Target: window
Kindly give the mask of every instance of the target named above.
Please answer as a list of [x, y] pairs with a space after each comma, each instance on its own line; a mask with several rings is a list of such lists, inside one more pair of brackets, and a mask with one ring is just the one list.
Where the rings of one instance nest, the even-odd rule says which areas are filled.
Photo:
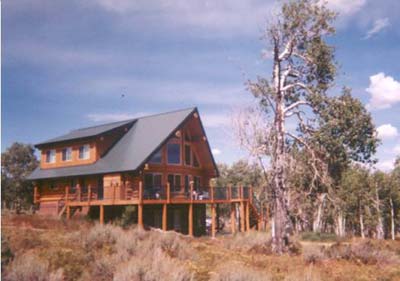
[[189, 175], [185, 175], [185, 182], [184, 184], [186, 194], [188, 191], [189, 193], [190, 185], [190, 179]]
[[190, 145], [185, 145], [185, 164], [189, 166], [191, 165], [191, 149]]
[[72, 148], [70, 147], [66, 148], [65, 147], [62, 151], [62, 161], [71, 161], [72, 159]]
[[199, 167], [200, 165], [197, 158], [195, 153], [193, 153], [193, 166], [195, 167]]
[[147, 173], [149, 174], [145, 174], [144, 181], [144, 185], [145, 189], [161, 189], [162, 183], [162, 176], [161, 174], [157, 174]]
[[180, 164], [180, 145], [176, 143], [169, 143], [167, 146], [167, 152], [168, 164]]
[[153, 154], [150, 160], [150, 163], [153, 164], [161, 164], [162, 162], [162, 151], [161, 149], [159, 150]]
[[201, 177], [195, 176], [193, 178], [194, 184], [194, 188], [195, 190], [199, 190], [200, 188], [200, 183], [201, 185], [200, 178]]
[[175, 192], [179, 192], [181, 189], [181, 176], [179, 175], [169, 174], [168, 177], [168, 182], [170, 185], [170, 187], [171, 191]]
[[52, 149], [53, 150], [48, 150], [46, 153], [46, 162], [49, 163], [55, 163], [56, 161], [56, 150]]
[[90, 157], [90, 146], [88, 145], [84, 145], [79, 147], [79, 159], [89, 159]]

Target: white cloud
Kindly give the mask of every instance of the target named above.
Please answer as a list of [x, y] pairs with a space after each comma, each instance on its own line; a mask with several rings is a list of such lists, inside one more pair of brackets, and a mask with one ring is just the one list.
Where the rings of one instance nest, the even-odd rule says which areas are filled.
[[[165, 22], [164, 27], [169, 26], [176, 27], [176, 26], [196, 28], [206, 30], [213, 30], [217, 32], [219, 36], [223, 33], [235, 34], [256, 33], [260, 31], [260, 27], [264, 24], [269, 14], [273, 12], [276, 2], [259, 0], [253, 1], [231, 0], [212, 1], [196, 0], [189, 1], [183, 0], [160, 0], [150, 1], [140, 0], [136, 1], [126, 0], [92, 0], [92, 2], [109, 12], [116, 13], [128, 20], [136, 19], [140, 16], [144, 21], [158, 19]], [[207, 33], [208, 36], [216, 34], [213, 33]]]
[[377, 129], [378, 137], [382, 139], [390, 139], [398, 136], [399, 134], [397, 128], [393, 126], [390, 124], [386, 124], [379, 126]]
[[364, 38], [364, 39], [368, 39], [372, 37], [374, 35], [378, 33], [390, 25], [389, 19], [387, 18], [381, 18], [383, 19], [378, 19], [374, 21], [372, 28], [369, 30], [368, 31]]
[[142, 116], [151, 115], [148, 113], [138, 113], [134, 114], [124, 113], [90, 113], [92, 114], [87, 114], [86, 117], [90, 120], [96, 122], [110, 122], [126, 120], [136, 118]]
[[386, 160], [380, 161], [375, 165], [378, 170], [384, 171], [386, 172], [391, 170], [395, 167], [394, 166], [395, 159], [390, 159], [392, 160]]
[[328, 0], [327, 3], [328, 3], [328, 7], [338, 12], [342, 15], [348, 16], [353, 14], [357, 12], [365, 5], [367, 1], [365, 0], [351, 0], [353, 1], [345, 0]]
[[396, 154], [400, 154], [400, 144], [398, 144], [394, 147], [393, 152]]
[[371, 98], [367, 107], [375, 109], [380, 109], [389, 108], [396, 103], [400, 102], [400, 82], [395, 80], [392, 76], [385, 76], [384, 72], [380, 72], [380, 73], [370, 76], [370, 84], [366, 91], [371, 94]]
[[212, 151], [212, 152], [214, 156], [219, 155], [221, 154], [221, 150], [217, 148], [213, 148]]

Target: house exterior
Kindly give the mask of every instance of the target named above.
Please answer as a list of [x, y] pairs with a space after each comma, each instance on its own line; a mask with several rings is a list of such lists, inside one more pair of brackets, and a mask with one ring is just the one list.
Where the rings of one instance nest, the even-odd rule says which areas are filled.
[[191, 108], [182, 110], [74, 130], [64, 135], [39, 143], [34, 146], [41, 151], [40, 166], [28, 177], [35, 182], [34, 200], [38, 207], [38, 212], [43, 215], [64, 216], [68, 219], [74, 215], [97, 212], [101, 224], [111, 216], [118, 206], [135, 205], [136, 215], [135, 222], [140, 226], [150, 226], [168, 230], [174, 230], [191, 235], [203, 235], [206, 231], [206, 209], [210, 208], [212, 225], [211, 232], [215, 236], [216, 219], [218, 212], [218, 204], [231, 204], [232, 231], [236, 231], [237, 225], [243, 231], [256, 224], [258, 215], [252, 203], [252, 191], [250, 187], [215, 187], [210, 184], [211, 180], [219, 175], [197, 108]]

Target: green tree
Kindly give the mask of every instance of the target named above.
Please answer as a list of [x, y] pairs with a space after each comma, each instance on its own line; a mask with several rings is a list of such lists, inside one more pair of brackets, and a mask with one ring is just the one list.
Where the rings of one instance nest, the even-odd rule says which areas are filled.
[[[275, 22], [269, 26], [264, 36], [273, 54], [273, 66], [271, 79], [259, 78], [255, 81], [248, 81], [249, 89], [259, 101], [259, 108], [270, 125], [264, 139], [257, 140], [261, 147], [253, 151], [260, 151], [270, 158], [272, 171], [271, 190], [273, 202], [273, 250], [279, 254], [286, 250], [293, 227], [290, 217], [290, 193], [289, 179], [292, 167], [290, 157], [292, 146], [308, 153], [308, 162], [314, 173], [310, 185], [318, 188], [331, 185], [328, 181], [330, 175], [342, 174], [334, 164], [343, 162], [331, 158], [337, 157], [344, 158], [346, 163], [352, 159], [368, 161], [370, 156], [374, 153], [375, 141], [367, 144], [361, 137], [373, 139], [374, 129], [369, 116], [359, 102], [351, 97], [347, 89], [339, 98], [330, 98], [327, 93], [333, 83], [336, 72], [336, 63], [334, 57], [334, 48], [327, 43], [326, 38], [335, 32], [333, 25], [336, 15], [317, 0], [300, 0], [284, 3], [281, 12], [276, 18]], [[297, 131], [288, 130], [285, 126], [289, 119], [297, 124]], [[363, 128], [356, 128], [353, 123], [347, 123], [353, 118], [357, 119], [356, 124], [363, 124]], [[361, 120], [356, 117], [357, 113], [363, 113]], [[331, 137], [338, 137], [332, 145]]]
[[2, 183], [1, 194], [3, 202], [8, 206], [12, 203], [19, 202], [26, 207], [32, 204], [33, 194], [33, 187], [32, 183], [26, 180], [27, 176], [38, 166], [38, 161], [34, 153], [34, 148], [30, 145], [16, 142], [9, 147], [5, 152], [1, 154], [1, 161]]

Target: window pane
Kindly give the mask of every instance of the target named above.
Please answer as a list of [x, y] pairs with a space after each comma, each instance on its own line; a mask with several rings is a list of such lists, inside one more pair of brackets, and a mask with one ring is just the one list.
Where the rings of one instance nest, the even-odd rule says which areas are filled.
[[187, 165], [191, 165], [191, 149], [190, 145], [185, 145], [185, 164]]
[[175, 184], [174, 182], [175, 187], [175, 191], [180, 191], [181, 189], [181, 176], [179, 175], [175, 175]]
[[72, 158], [72, 148], [64, 148], [62, 151], [62, 160], [65, 161], [70, 161]]
[[84, 145], [79, 148], [79, 159], [89, 159], [90, 157], [90, 146], [88, 145]]
[[153, 181], [154, 187], [161, 188], [162, 182], [162, 176], [159, 174], [155, 174], [153, 178]]
[[155, 164], [161, 164], [162, 162], [162, 153], [161, 149], [159, 150], [153, 154], [153, 155], [150, 160], [150, 163]]
[[190, 187], [190, 185], [189, 176], [187, 175], [185, 175], [185, 192], [188, 192]]
[[167, 145], [168, 157], [168, 163], [171, 164], [179, 164], [180, 162], [180, 146], [181, 145], [177, 144], [172, 143], [174, 144], [169, 144]]
[[56, 151], [54, 150], [48, 150], [46, 153], [46, 162], [49, 163], [55, 163], [56, 159]]
[[144, 187], [147, 188], [152, 188], [153, 186], [153, 175], [151, 174], [145, 174], [144, 181]]

